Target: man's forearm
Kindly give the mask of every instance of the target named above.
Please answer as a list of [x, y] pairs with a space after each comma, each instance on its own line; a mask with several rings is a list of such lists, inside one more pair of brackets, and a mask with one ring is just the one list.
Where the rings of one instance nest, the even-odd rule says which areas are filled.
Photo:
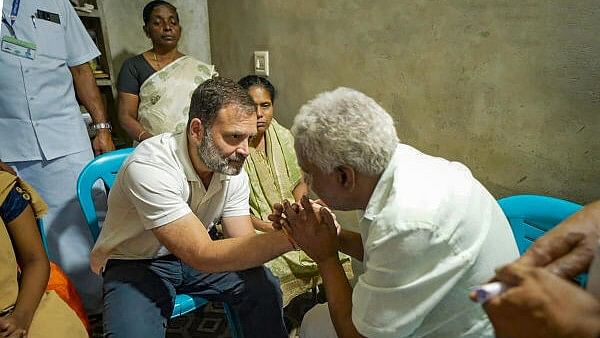
[[337, 258], [333, 258], [325, 263], [319, 263], [319, 269], [322, 277], [327, 297], [330, 315], [338, 337], [357, 338], [362, 337], [356, 329], [352, 321], [352, 290], [348, 281], [344, 270], [341, 264]]
[[81, 103], [83, 104], [90, 115], [94, 123], [108, 122], [108, 118], [103, 101], [95, 81], [95, 78], [89, 64], [85, 63], [84, 64], [76, 66], [70, 68], [72, 74], [77, 95]]
[[346, 230], [341, 230], [339, 236], [339, 241], [340, 251], [352, 257], [361, 261], [363, 260], [364, 252], [361, 235], [358, 233]]
[[248, 235], [248, 236], [213, 241], [196, 254], [198, 258], [191, 262], [186, 263], [203, 272], [214, 272], [237, 271], [248, 269], [261, 265], [284, 253], [293, 249], [285, 234], [281, 230], [269, 233]]

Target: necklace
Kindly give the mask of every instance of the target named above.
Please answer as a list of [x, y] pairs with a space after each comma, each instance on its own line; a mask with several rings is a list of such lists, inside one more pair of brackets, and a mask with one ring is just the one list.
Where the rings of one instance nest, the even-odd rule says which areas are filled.
[[154, 58], [155, 63], [158, 69], [159, 68], [160, 70], [161, 66], [161, 65], [159, 61], [158, 60], [157, 56], [155, 52], [152, 52], [152, 54]]
[[166, 53], [163, 57], [162, 63], [159, 59], [157, 55], [154, 51], [151, 51], [153, 60], [158, 71], [159, 70], [163, 68], [163, 62], [165, 66], [172, 62], [182, 54], [177, 53], [174, 55], [169, 56]]

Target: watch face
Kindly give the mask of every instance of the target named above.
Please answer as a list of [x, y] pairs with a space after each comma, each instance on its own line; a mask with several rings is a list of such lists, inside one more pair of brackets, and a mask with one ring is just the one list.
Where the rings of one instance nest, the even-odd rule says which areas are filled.
[[110, 123], [106, 122], [101, 122], [103, 123], [98, 123], [94, 125], [94, 129], [98, 130], [99, 129], [107, 129], [112, 130], [112, 127]]

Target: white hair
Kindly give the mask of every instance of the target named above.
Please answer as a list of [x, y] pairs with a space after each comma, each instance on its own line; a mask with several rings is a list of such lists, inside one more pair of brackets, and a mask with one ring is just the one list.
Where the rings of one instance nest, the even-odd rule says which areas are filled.
[[336, 168], [342, 165], [347, 165], [365, 175], [375, 176], [381, 174], [387, 166], [399, 141], [391, 116], [371, 98], [360, 92], [349, 88], [340, 87], [332, 91], [322, 93], [301, 107], [298, 115], [296, 116], [291, 130], [295, 138], [296, 149], [299, 157], [313, 164], [325, 173], [330, 173]]

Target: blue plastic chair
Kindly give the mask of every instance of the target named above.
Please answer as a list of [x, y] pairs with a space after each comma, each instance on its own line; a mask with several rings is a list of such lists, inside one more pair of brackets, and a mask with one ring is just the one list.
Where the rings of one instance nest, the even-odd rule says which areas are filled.
[[[544, 235], [544, 233], [552, 228], [573, 214], [580, 210], [583, 206], [573, 202], [553, 197], [541, 195], [526, 195], [515, 195], [499, 199], [498, 202], [509, 222], [519, 250], [520, 255], [523, 255], [535, 240]], [[577, 277], [580, 284], [585, 285], [586, 274]]]
[[48, 249], [47, 238], [46, 236], [44, 223], [42, 218], [41, 218], [36, 219], [36, 220], [42, 243], [46, 253], [48, 254], [49, 253]]
[[[111, 188], [123, 163], [135, 148], [125, 148], [100, 155], [86, 165], [79, 176], [77, 184], [77, 192], [79, 201], [94, 242], [97, 240], [100, 230], [98, 222], [98, 218], [93, 200], [93, 187], [98, 180], [102, 180], [107, 190]], [[171, 318], [175, 318], [201, 308], [208, 302], [205, 298], [183, 294], [177, 294], [173, 311]], [[227, 303], [223, 303], [231, 335], [234, 338], [239, 338], [243, 337], [239, 322], [236, 316]]]

